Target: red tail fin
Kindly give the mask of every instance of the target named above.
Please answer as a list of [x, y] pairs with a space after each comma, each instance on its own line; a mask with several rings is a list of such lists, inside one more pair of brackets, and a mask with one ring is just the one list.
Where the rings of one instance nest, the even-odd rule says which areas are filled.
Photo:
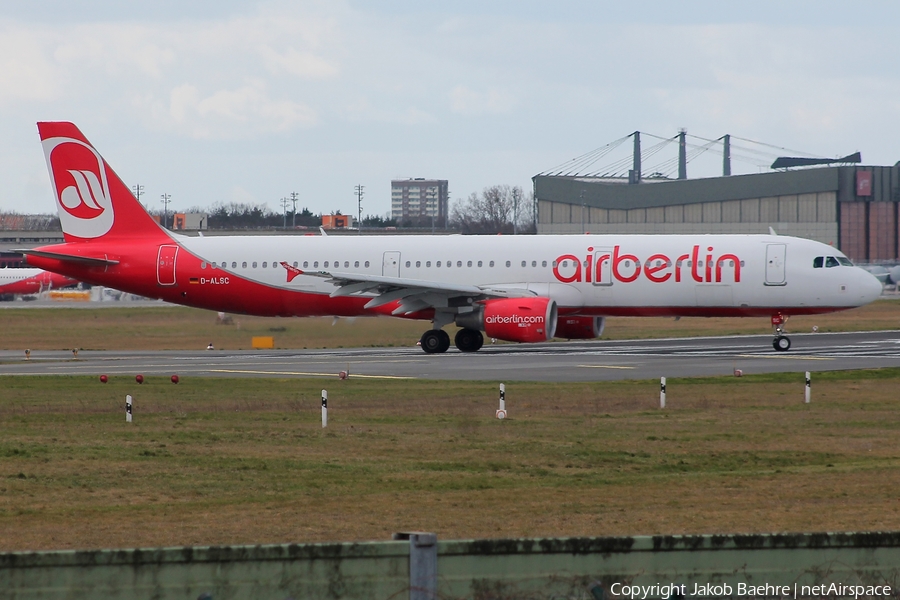
[[165, 240], [171, 239], [166, 233], [149, 215], [126, 186], [74, 124], [66, 122], [39, 122], [38, 127], [56, 198], [58, 212], [66, 242], [76, 242], [115, 237], [146, 238]]

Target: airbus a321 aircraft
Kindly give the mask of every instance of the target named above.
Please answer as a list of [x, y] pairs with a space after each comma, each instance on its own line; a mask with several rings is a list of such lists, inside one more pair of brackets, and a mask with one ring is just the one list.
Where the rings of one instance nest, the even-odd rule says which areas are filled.
[[164, 230], [153, 220], [78, 128], [68, 122], [43, 122], [38, 124], [66, 242], [25, 251], [31, 264], [90, 283], [194, 307], [263, 316], [343, 316], [384, 315], [432, 321], [419, 342], [426, 353], [442, 353], [450, 347], [450, 336], [441, 328], [456, 323], [455, 346], [464, 353], [478, 351], [486, 335], [513, 342], [541, 342], [553, 338], [588, 339], [600, 336], [606, 316], [722, 316], [771, 318], [775, 329], [774, 349], [787, 351], [791, 342], [783, 333], [784, 319], [791, 315], [825, 313], [859, 306], [877, 299], [883, 288], [874, 276], [855, 266], [840, 252], [820, 242], [775, 235], [393, 236], [277, 236], [189, 237]]
[[0, 294], [10, 294], [19, 295], [40, 293], [45, 290], [65, 288], [75, 285], [78, 281], [60, 274], [48, 272], [42, 269], [34, 268], [2, 268], [0, 272]]

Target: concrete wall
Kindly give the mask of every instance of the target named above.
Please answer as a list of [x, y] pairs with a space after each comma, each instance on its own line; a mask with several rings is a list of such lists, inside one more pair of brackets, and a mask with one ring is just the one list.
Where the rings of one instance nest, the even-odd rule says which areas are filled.
[[[0, 598], [39, 600], [126, 600], [191, 598], [277, 600], [308, 598], [599, 598], [623, 591], [614, 584], [656, 585], [677, 584], [686, 586], [684, 594], [691, 597], [694, 584], [727, 584], [733, 591], [713, 596], [771, 597], [782, 594], [739, 594], [738, 585], [775, 585], [797, 587], [797, 597], [854, 597], [854, 593], [803, 593], [802, 585], [900, 585], [900, 533], [675, 536], [437, 541], [437, 571], [432, 590], [410, 587], [411, 542], [364, 543], [19, 553], [0, 554]], [[667, 597], [669, 593], [651, 592], [649, 598]], [[897, 591], [893, 586], [887, 594], [876, 594], [896, 597]]]

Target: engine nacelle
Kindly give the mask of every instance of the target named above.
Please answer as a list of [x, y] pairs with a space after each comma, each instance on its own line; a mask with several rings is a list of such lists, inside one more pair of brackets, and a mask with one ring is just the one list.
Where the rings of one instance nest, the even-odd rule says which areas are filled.
[[484, 331], [489, 337], [507, 341], [530, 343], [547, 341], [553, 337], [557, 324], [557, 306], [554, 300], [544, 297], [530, 298], [514, 298], [489, 300], [482, 303], [479, 308], [471, 313], [458, 315], [455, 320], [460, 326]]
[[579, 316], [564, 316], [558, 318], [556, 330], [554, 337], [569, 339], [593, 339], [601, 336], [605, 326], [605, 317]]

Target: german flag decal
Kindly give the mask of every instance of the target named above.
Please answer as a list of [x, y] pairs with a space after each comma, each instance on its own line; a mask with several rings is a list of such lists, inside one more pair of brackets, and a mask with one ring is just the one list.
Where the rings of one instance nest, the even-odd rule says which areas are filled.
[[189, 279], [189, 283], [192, 284], [199, 284], [199, 278], [192, 277]]

